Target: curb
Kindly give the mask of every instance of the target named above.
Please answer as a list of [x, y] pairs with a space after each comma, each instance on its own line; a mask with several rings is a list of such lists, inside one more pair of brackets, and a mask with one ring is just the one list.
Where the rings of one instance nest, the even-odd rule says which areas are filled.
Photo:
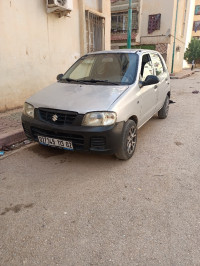
[[26, 138], [24, 131], [22, 130], [24, 129], [19, 129], [17, 130], [11, 131], [5, 134], [1, 135], [0, 140], [0, 149], [2, 149], [4, 147], [10, 146], [17, 143], [17, 142], [21, 142], [27, 139]]
[[194, 74], [196, 72], [194, 71], [192, 72], [179, 77], [177, 76], [170, 76], [170, 79], [183, 79], [188, 77]]

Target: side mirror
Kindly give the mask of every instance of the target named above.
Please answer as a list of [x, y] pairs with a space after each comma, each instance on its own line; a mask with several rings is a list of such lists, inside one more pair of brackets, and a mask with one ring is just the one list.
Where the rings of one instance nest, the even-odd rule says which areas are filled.
[[143, 87], [144, 86], [151, 85], [159, 83], [159, 80], [157, 76], [152, 75], [148, 75], [145, 80], [146, 81], [142, 82]]
[[57, 77], [57, 81], [60, 81], [58, 80], [62, 79], [63, 75], [64, 76], [63, 74], [59, 74]]

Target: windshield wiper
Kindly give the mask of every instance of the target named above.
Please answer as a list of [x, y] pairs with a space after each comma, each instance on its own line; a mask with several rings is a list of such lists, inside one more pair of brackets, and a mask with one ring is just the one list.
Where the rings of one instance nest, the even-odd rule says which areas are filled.
[[106, 80], [101, 80], [95, 79], [85, 80], [81, 79], [83, 80], [77, 80], [80, 82], [84, 82], [99, 83], [99, 82], [115, 85], [119, 85], [119, 83], [113, 82]]
[[91, 79], [85, 80], [87, 79], [77, 79], [79, 80], [68, 78], [63, 79], [59, 80], [60, 82], [65, 81], [72, 82], [85, 83], [89, 83], [87, 82], [92, 83], [97, 83], [102, 82], [100, 83], [105, 83], [113, 85], [120, 85], [119, 83], [113, 82], [106, 80]]
[[78, 82], [79, 83], [81, 81], [69, 78], [63, 78], [65, 79], [61, 79], [60, 81], [64, 81], [73, 82]]

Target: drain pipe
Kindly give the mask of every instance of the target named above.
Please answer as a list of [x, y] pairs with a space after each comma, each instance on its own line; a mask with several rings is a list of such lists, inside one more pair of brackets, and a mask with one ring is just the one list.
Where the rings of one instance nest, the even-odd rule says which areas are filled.
[[174, 36], [173, 49], [172, 60], [171, 73], [173, 73], [174, 67], [174, 63], [175, 49], [176, 34], [177, 26], [177, 22], [178, 12], [179, 0], [177, 0], [176, 14], [175, 25]]
[[129, 4], [128, 15], [128, 25], [127, 40], [127, 48], [130, 49], [131, 49], [131, 45], [132, 29], [132, 0], [129, 0]]

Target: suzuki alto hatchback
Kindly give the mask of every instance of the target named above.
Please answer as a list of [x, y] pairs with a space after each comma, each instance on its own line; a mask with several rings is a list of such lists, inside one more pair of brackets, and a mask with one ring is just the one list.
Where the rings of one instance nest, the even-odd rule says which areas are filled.
[[140, 50], [116, 50], [91, 53], [83, 56], [64, 74], [59, 74], [57, 78], [57, 82], [42, 90], [32, 96], [25, 102], [22, 118], [22, 124], [27, 137], [44, 145], [61, 148], [74, 151], [89, 151], [113, 154], [118, 158], [124, 160], [131, 158], [136, 148], [137, 136], [137, 130], [149, 120], [154, 114], [158, 113], [158, 117], [162, 119], [167, 117], [169, 108], [170, 90], [170, 79], [165, 62], [160, 54], [156, 51]]

